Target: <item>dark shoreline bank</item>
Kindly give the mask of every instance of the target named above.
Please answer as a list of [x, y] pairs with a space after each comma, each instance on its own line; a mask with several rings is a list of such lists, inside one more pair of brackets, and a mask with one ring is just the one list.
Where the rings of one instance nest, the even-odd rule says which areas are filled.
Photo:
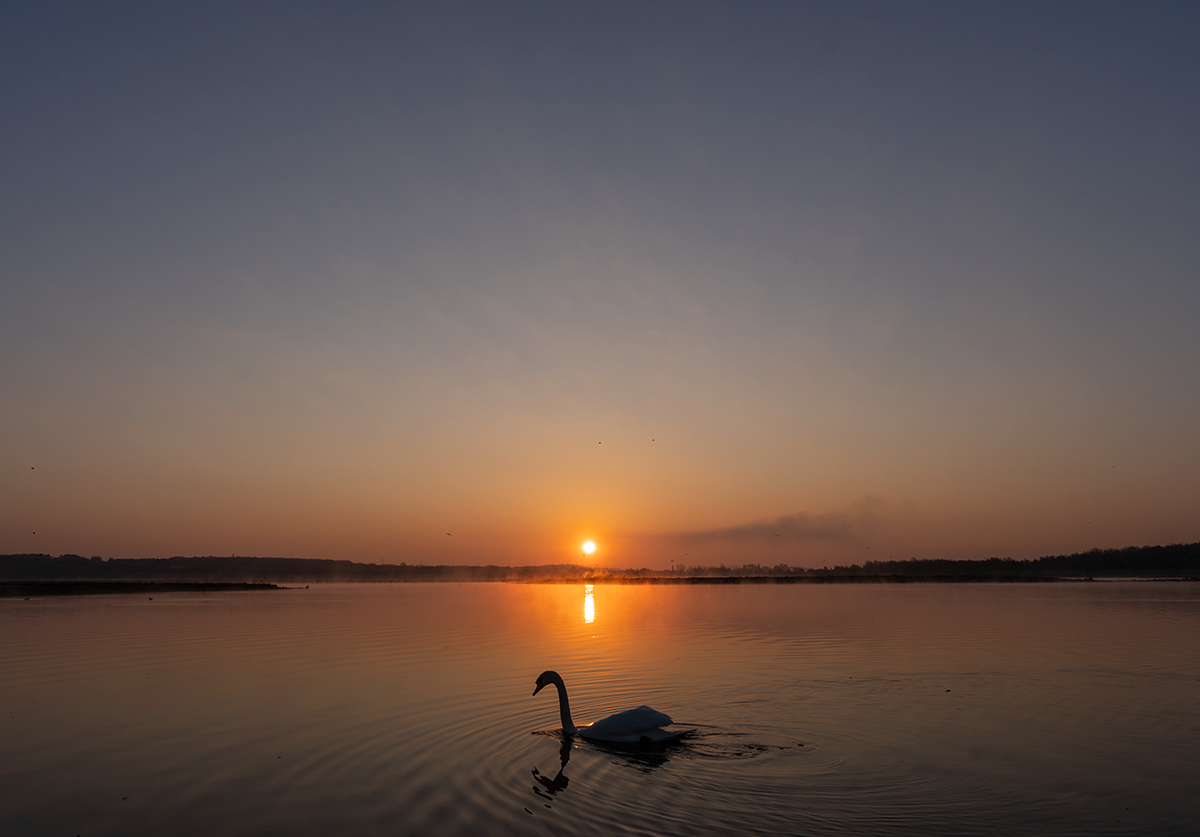
[[61, 594], [68, 595], [114, 592], [249, 590], [314, 583], [506, 582], [511, 583], [709, 584], [805, 584], [1014, 583], [1079, 582], [1093, 580], [1200, 580], [1200, 542], [1100, 550], [1028, 560], [995, 557], [978, 560], [920, 559], [872, 561], [857, 565], [811, 568], [751, 563], [735, 566], [674, 565], [671, 571], [564, 564], [521, 566], [473, 565], [365, 564], [346, 560], [232, 556], [178, 556], [160, 559], [132, 559], [35, 554], [0, 555], [0, 596]]
[[941, 575], [919, 576], [889, 575], [859, 576], [706, 576], [674, 577], [670, 576], [628, 577], [585, 577], [563, 580], [552, 579], [540, 580], [533, 583], [622, 584], [734, 585], [739, 584], [778, 585], [805, 584], [915, 584], [932, 583], [937, 584], [956, 583], [1045, 583], [1079, 581], [1092, 581], [1093, 579], [1071, 579], [1040, 576], [963, 576]]
[[164, 582], [142, 581], [35, 581], [31, 582], [0, 582], [0, 598], [27, 598], [33, 596], [66, 596], [112, 594], [148, 594], [178, 592], [208, 592], [274, 590], [288, 589], [271, 583], [220, 582]]
[[683, 577], [582, 577], [571, 579], [543, 579], [525, 583], [554, 584], [631, 585], [644, 584], [716, 585], [731, 584], [787, 585], [792, 584], [977, 584], [1080, 583], [1129, 582], [1200, 582], [1200, 577], [1191, 576], [1175, 577], [1144, 577], [1114, 578], [992, 575], [988, 576], [950, 575], [911, 576], [901, 575], [847, 576], [705, 576]]
[[[660, 576], [583, 576], [572, 578], [551, 578], [497, 581], [452, 579], [381, 580], [377, 581], [345, 580], [317, 582], [328, 584], [355, 583], [382, 584], [443, 583], [561, 584], [607, 586], [648, 585], [768, 585], [969, 584], [1016, 584], [1144, 582], [1200, 582], [1200, 577], [1191, 576], [1181, 577], [1098, 578], [1031, 576], [969, 576], [947, 575], [925, 576], [880, 575], [876, 576], [830, 576], [808, 577], [754, 576], [704, 576], [682, 577]], [[0, 599], [11, 598], [121, 594], [155, 595], [177, 592], [233, 592], [298, 589], [297, 587], [261, 582], [164, 582], [142, 581], [77, 581], [52, 581], [0, 582]]]

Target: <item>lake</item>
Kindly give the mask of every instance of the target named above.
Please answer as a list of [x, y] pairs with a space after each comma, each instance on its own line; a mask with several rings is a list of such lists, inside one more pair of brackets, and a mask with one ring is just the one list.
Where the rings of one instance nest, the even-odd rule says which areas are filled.
[[[297, 835], [1194, 834], [1200, 811], [1200, 583], [1099, 582], [1046, 584], [924, 584], [647, 586], [478, 584], [325, 585], [282, 591], [0, 599], [0, 833], [7, 835]], [[563, 674], [577, 723], [646, 703], [696, 731], [677, 744], [617, 747], [562, 736], [553, 686], [533, 697], [534, 679], [546, 668]]]

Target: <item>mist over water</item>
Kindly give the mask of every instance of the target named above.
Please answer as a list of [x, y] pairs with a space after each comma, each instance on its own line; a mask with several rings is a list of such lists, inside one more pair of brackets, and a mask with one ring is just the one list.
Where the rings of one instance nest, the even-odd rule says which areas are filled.
[[[900, 585], [687, 587], [595, 586], [589, 601], [582, 586], [482, 584], [330, 585], [276, 592], [75, 597], [0, 601], [0, 741], [0, 833], [29, 835], [510, 834], [1191, 834], [1200, 812], [1200, 587], [1185, 582], [1048, 585]], [[578, 724], [645, 702], [698, 731], [678, 745], [621, 749], [562, 737], [553, 692], [531, 696], [535, 676], [549, 667], [564, 675]]]

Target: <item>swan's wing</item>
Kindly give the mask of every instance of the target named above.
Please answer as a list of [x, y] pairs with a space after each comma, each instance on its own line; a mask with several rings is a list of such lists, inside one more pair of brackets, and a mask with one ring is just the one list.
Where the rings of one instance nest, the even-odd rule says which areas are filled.
[[666, 714], [655, 710], [648, 706], [644, 705], [620, 714], [636, 714], [639, 721], [650, 727], [657, 727], [669, 725], [673, 723], [672, 718]]
[[635, 733], [616, 734], [612, 733], [608, 734], [593, 732], [592, 727], [580, 727], [577, 732], [585, 739], [599, 742], [624, 744], [665, 743], [679, 740], [696, 733], [695, 728], [674, 729], [652, 728]]
[[636, 741], [661, 727], [672, 723], [672, 718], [645, 705], [614, 714], [579, 730], [583, 736], [608, 740], [629, 740]]

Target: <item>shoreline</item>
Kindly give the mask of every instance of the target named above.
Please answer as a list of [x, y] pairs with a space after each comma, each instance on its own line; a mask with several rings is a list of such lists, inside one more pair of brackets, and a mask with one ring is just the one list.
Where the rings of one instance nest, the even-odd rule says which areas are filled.
[[260, 582], [165, 582], [143, 581], [106, 581], [0, 581], [0, 598], [28, 598], [34, 596], [65, 596], [111, 594], [146, 594], [176, 592], [209, 592], [275, 590], [289, 589], [272, 583]]
[[0, 599], [115, 594], [133, 594], [150, 595], [177, 592], [241, 592], [306, 589], [309, 584], [477, 584], [481, 583], [587, 585], [591, 586], [666, 585], [729, 585], [958, 584], [1045, 584], [1049, 583], [1200, 582], [1196, 576], [1088, 577], [1022, 576], [998, 575], [981, 576], [959, 575], [887, 575], [865, 576], [844, 575], [840, 576], [582, 576], [571, 578], [514, 579], [500, 580], [449, 578], [434, 578], [403, 580], [367, 580], [353, 579], [331, 580], [291, 579], [274, 582], [241, 582], [74, 580], [0, 581]]
[[927, 583], [938, 584], [987, 583], [991, 584], [1139, 582], [1198, 582], [1200, 578], [1192, 576], [1092, 577], [986, 575], [882, 575], [864, 576], [847, 575], [843, 576], [703, 576], [681, 577], [583, 577], [572, 579], [547, 579], [516, 583], [563, 584], [715, 584], [922, 584]]

